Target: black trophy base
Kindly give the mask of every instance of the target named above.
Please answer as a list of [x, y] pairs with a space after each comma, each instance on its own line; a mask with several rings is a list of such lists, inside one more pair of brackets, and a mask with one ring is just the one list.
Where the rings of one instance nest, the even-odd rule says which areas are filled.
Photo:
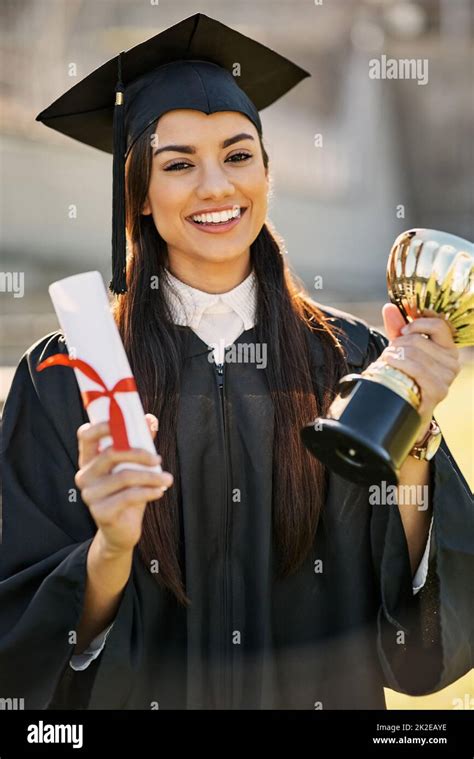
[[377, 484], [384, 480], [388, 484], [398, 484], [399, 471], [415, 442], [420, 428], [421, 419], [414, 407], [396, 393], [380, 383], [373, 381], [358, 374], [352, 374], [340, 379], [339, 394], [330, 408], [330, 418], [320, 418], [301, 429], [301, 438], [307, 449], [330, 469], [347, 480], [364, 485]]

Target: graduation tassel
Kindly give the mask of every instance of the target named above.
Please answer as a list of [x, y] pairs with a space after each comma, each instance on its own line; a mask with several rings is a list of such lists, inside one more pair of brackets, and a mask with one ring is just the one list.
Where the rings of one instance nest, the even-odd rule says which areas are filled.
[[124, 86], [122, 80], [122, 59], [123, 51], [118, 55], [118, 76], [115, 91], [115, 102], [113, 120], [113, 197], [112, 220], [112, 278], [109, 287], [114, 293], [118, 294], [127, 292], [126, 275], [126, 243], [125, 220], [125, 149]]

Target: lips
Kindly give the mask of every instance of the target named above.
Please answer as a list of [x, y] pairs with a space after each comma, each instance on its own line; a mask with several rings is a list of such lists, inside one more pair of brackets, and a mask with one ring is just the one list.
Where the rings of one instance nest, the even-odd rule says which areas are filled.
[[185, 218], [192, 218], [198, 216], [209, 214], [225, 212], [233, 212], [237, 210], [241, 211], [243, 207], [236, 203], [226, 206], [201, 209], [194, 211]]
[[[195, 222], [190, 216], [185, 218], [194, 228], [207, 233], [221, 233], [229, 231], [239, 224], [247, 209], [247, 207], [240, 207], [240, 216], [232, 218], [225, 222]], [[206, 213], [213, 213], [209, 209]], [[193, 214], [197, 216], [202, 214]], [[228, 209], [220, 209], [224, 211]]]

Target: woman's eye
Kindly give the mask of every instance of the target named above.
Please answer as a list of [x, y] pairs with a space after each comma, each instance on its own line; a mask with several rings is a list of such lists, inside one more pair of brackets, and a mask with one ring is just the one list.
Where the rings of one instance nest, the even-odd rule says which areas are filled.
[[172, 164], [165, 168], [165, 171], [180, 170], [182, 169], [179, 167], [186, 167], [192, 165], [186, 162], [178, 162], [173, 164]]
[[248, 159], [252, 157], [251, 154], [249, 154], [242, 152], [238, 152], [240, 153], [234, 154], [227, 159], [228, 160], [233, 162], [233, 159], [239, 159], [239, 160], [235, 162], [239, 162], [243, 159]]
[[[163, 170], [167, 171], [180, 171], [192, 165], [187, 162], [180, 161], [170, 165]], [[236, 153], [225, 160], [237, 163], [252, 157], [253, 155], [242, 152]]]

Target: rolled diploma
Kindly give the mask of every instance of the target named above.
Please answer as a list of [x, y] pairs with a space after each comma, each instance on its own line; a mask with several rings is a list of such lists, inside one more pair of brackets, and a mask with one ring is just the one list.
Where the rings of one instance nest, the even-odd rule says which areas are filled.
[[[91, 365], [110, 389], [121, 379], [132, 376], [127, 356], [116, 324], [112, 315], [103, 279], [99, 272], [91, 271], [68, 277], [50, 284], [49, 291], [58, 319], [65, 336], [70, 358], [80, 359]], [[114, 396], [122, 410], [130, 446], [143, 448], [156, 454], [155, 446], [144, 415], [144, 411], [138, 392], [117, 392]], [[85, 410], [92, 424], [109, 420], [110, 398], [102, 397], [91, 402]], [[101, 386], [74, 367], [75, 375], [81, 392], [93, 390], [103, 390]], [[161, 466], [146, 467], [132, 462], [128, 462], [115, 466], [113, 472], [126, 468], [145, 469], [162, 472]], [[100, 440], [99, 451], [113, 443], [112, 438], [108, 436]]]

